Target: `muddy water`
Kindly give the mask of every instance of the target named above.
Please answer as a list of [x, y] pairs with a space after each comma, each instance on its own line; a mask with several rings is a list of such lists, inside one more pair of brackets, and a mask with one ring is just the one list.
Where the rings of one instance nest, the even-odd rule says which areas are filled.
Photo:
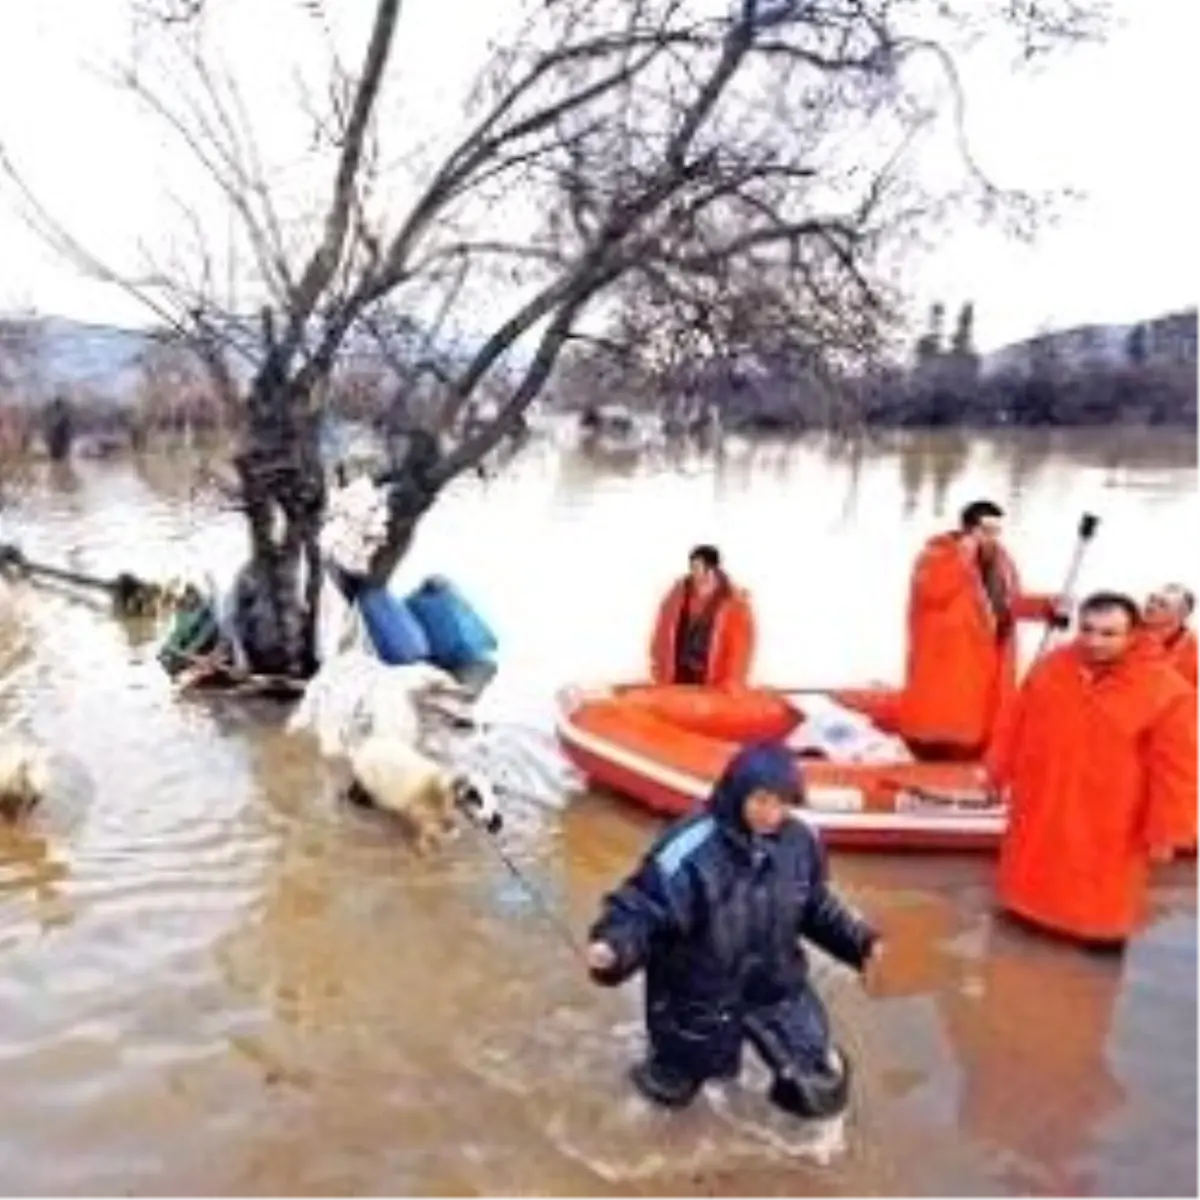
[[[479, 843], [463, 838], [440, 860], [418, 864], [389, 831], [338, 809], [324, 774], [266, 713], [170, 699], [149, 638], [61, 595], [19, 590], [0, 621], [0, 717], [54, 744], [64, 757], [56, 797], [30, 828], [0, 833], [0, 1189], [4, 1194], [453, 1193], [1194, 1193], [1196, 1176], [1196, 895], [1192, 868], [1170, 868], [1155, 885], [1153, 922], [1122, 963], [1051, 949], [991, 923], [988, 863], [961, 859], [837, 858], [843, 888], [889, 932], [892, 951], [879, 996], [831, 970], [823, 983], [859, 1073], [843, 1151], [822, 1162], [839, 1131], [798, 1132], [773, 1118], [752, 1087], [716, 1093], [678, 1117], [650, 1113], [629, 1096], [621, 1073], [637, 1048], [636, 991], [592, 991], [505, 868]], [[762, 677], [789, 684], [892, 678], [898, 669], [904, 576], [914, 548], [963, 501], [987, 493], [1009, 504], [1012, 544], [1031, 583], [1058, 585], [1081, 509], [1105, 518], [1082, 584], [1143, 589], [1179, 571], [1197, 522], [1195, 447], [1187, 439], [1107, 437], [900, 440], [853, 452], [814, 444], [732, 449], [722, 460], [591, 461], [548, 441], [537, 444], [500, 480], [463, 483], [428, 519], [405, 576], [444, 569], [478, 601], [503, 637], [504, 665], [485, 702], [493, 713], [545, 727], [555, 685], [636, 671], [652, 606], [693, 540], [716, 540], [757, 600], [763, 634]], [[155, 575], [210, 560], [228, 574], [242, 546], [237, 519], [190, 495], [192, 463], [162, 460], [35, 472], [5, 481], [0, 536], [59, 562]], [[585, 797], [562, 814], [517, 812], [506, 845], [550, 900], [581, 927], [600, 892], [646, 843], [654, 824], [604, 798]]]

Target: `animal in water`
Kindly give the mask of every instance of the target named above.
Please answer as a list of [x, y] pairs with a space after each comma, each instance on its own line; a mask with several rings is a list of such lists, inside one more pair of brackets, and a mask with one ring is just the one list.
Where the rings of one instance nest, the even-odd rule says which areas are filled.
[[49, 792], [51, 774], [48, 754], [44, 748], [24, 738], [10, 735], [0, 735], [0, 818], [12, 822], [20, 819], [39, 805]]
[[492, 833], [502, 824], [493, 788], [483, 777], [475, 773], [451, 770], [421, 748], [429, 720], [450, 706], [452, 716], [460, 719], [469, 694], [451, 675], [427, 663], [389, 666], [362, 650], [352, 648], [332, 658], [314, 676], [288, 726], [290, 732], [309, 731], [315, 735], [323, 758], [348, 765], [351, 780], [345, 794], [350, 801], [396, 815], [411, 832], [417, 850], [428, 853], [446, 840], [459, 812]]
[[392, 739], [370, 737], [351, 748], [348, 758], [353, 778], [345, 794], [350, 802], [384, 811], [398, 818], [410, 833], [414, 847], [422, 855], [440, 848], [454, 831], [459, 813], [490, 834], [502, 829], [502, 819], [493, 787], [480, 774], [451, 770], [414, 747]]

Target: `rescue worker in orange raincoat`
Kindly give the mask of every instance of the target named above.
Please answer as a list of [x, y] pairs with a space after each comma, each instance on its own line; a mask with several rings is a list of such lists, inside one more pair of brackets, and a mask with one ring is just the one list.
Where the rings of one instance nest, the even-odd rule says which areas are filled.
[[1062, 623], [1063, 601], [1055, 597], [1023, 594], [1014, 562], [1000, 542], [1003, 509], [989, 500], [977, 500], [962, 510], [959, 530], [938, 535], [927, 541], [916, 562], [911, 579], [908, 615], [908, 648], [905, 683], [890, 722], [919, 758], [968, 761], [977, 758], [988, 742], [998, 711], [1017, 685], [1016, 622], [1023, 619]]
[[1096, 593], [1080, 606], [1078, 638], [1036, 662], [998, 724], [984, 767], [993, 787], [1008, 800], [1009, 813], [999, 861], [998, 888], [1001, 907], [1027, 922], [1086, 942], [1123, 943], [1141, 922], [1151, 862], [1168, 860], [1175, 850], [1195, 842], [1197, 817], [1197, 694], [1137, 631], [1140, 618], [1135, 601], [1117, 593]]
[[719, 551], [712, 545], [699, 545], [690, 552], [688, 574], [673, 585], [659, 608], [651, 642], [651, 679], [656, 684], [691, 684], [713, 686], [743, 686], [747, 683], [755, 647], [754, 619], [747, 594], [734, 587], [722, 568]]
[[1192, 687], [1196, 687], [1198, 679], [1198, 648], [1196, 635], [1188, 624], [1195, 605], [1195, 597], [1191, 591], [1179, 584], [1168, 584], [1147, 599], [1143, 612], [1146, 633], [1157, 641], [1171, 664]]
[[[1188, 623], [1195, 606], [1195, 595], [1180, 583], [1167, 584], [1147, 598], [1142, 614], [1144, 636], [1192, 688], [1198, 687], [1198, 644], [1196, 635]], [[1198, 831], [1194, 829], [1187, 847], [1195, 849], [1198, 837]]]

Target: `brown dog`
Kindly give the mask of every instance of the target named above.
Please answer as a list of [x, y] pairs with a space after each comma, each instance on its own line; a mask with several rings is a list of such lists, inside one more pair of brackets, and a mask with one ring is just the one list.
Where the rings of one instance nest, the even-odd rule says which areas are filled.
[[4, 736], [0, 738], [0, 818], [12, 821], [19, 820], [39, 804], [48, 790], [50, 769], [46, 753], [43, 748], [23, 739]]

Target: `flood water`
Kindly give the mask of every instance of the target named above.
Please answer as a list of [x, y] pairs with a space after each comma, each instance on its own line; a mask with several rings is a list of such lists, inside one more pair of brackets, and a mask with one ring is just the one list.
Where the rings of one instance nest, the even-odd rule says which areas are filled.
[[[843, 973], [823, 971], [824, 990], [857, 1071], [844, 1151], [823, 1162], [769, 1111], [751, 1080], [675, 1115], [650, 1112], [630, 1095], [623, 1072], [637, 1051], [638, 989], [594, 990], [505, 866], [480, 841], [464, 836], [438, 858], [419, 862], [389, 830], [343, 810], [307, 745], [287, 738], [271, 711], [171, 698], [150, 637], [60, 593], [15, 588], [0, 641], [0, 721], [27, 729], [63, 753], [62, 786], [30, 827], [0, 831], [0, 1186], [4, 1194], [812, 1194], [1196, 1194], [1197, 921], [1195, 868], [1173, 865], [1155, 883], [1151, 924], [1121, 962], [1046, 945], [992, 924], [988, 859], [836, 855], [833, 873], [848, 897], [884, 927], [891, 948], [877, 996]], [[499, 631], [503, 665], [484, 702], [491, 715], [548, 729], [556, 686], [638, 674], [653, 607], [694, 541], [717, 541], [760, 613], [760, 679], [796, 687], [897, 677], [907, 570], [916, 547], [966, 500], [991, 495], [1010, 508], [1010, 543], [1031, 586], [1058, 588], [1082, 510], [1104, 518], [1081, 584], [1144, 591], [1190, 565], [1198, 515], [1194, 441], [1180, 434], [908, 438], [852, 450], [811, 443], [732, 448], [723, 459], [596, 461], [548, 440], [534, 443], [499, 479], [462, 481], [428, 518], [398, 586], [438, 570], [454, 577]], [[3, 484], [0, 536], [49, 561], [155, 577], [212, 563], [228, 576], [243, 545], [238, 518], [191, 494], [194, 462], [155, 457], [143, 463], [81, 463], [67, 473], [40, 466]], [[629, 866], [657, 826], [611, 799], [587, 796], [560, 812], [516, 811], [504, 845], [552, 904], [582, 930], [601, 891]]]

